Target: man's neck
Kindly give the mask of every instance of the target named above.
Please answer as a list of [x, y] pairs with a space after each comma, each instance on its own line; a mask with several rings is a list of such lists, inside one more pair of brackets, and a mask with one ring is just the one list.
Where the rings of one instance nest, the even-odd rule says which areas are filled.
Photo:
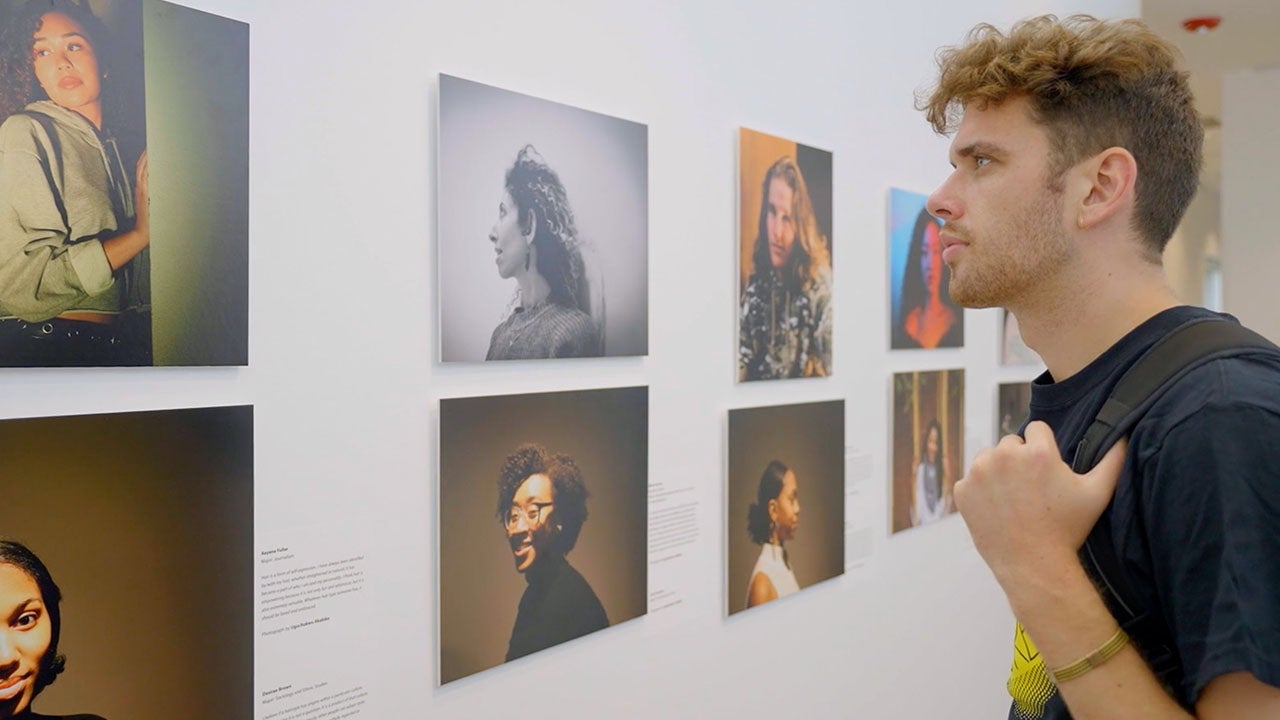
[[1055, 382], [1060, 382], [1078, 373], [1113, 345], [1144, 322], [1164, 310], [1181, 304], [1169, 288], [1159, 265], [1145, 264], [1135, 267], [1093, 268], [1066, 285], [1071, 291], [1055, 293], [1011, 309], [1017, 320], [1024, 342], [1041, 356]]

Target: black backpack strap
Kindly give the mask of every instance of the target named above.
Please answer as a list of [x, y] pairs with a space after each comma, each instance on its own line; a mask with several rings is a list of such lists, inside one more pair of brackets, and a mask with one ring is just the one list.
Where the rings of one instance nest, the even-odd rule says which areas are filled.
[[[1234, 322], [1205, 317], [1185, 324], [1154, 345], [1125, 372], [1078, 445], [1072, 465], [1075, 472], [1084, 473], [1092, 469], [1110, 447], [1130, 431], [1163, 393], [1193, 369], [1215, 359], [1252, 354], [1280, 354], [1280, 348], [1256, 333]], [[1108, 516], [1104, 515], [1092, 530], [1080, 552], [1085, 568], [1109, 597], [1106, 602], [1123, 628], [1138, 640], [1144, 655], [1155, 673], [1168, 685], [1181, 677], [1181, 667], [1173, 640], [1162, 618], [1153, 610], [1143, 606], [1132, 586], [1117, 554]]]

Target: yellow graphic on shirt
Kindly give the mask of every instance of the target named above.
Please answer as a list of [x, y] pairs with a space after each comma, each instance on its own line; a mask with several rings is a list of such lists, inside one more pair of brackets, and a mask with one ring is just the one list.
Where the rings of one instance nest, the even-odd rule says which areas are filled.
[[1031, 639], [1019, 622], [1015, 628], [1013, 661], [1007, 686], [1008, 692], [1013, 699], [1016, 713], [1022, 720], [1038, 720], [1044, 717], [1046, 707], [1056, 688], [1049, 678], [1042, 658]]

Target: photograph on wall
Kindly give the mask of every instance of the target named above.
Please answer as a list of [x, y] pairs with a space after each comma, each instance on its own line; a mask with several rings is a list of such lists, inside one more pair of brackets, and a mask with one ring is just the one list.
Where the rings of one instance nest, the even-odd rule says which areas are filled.
[[891, 471], [891, 522], [893, 532], [934, 522], [956, 511], [951, 490], [964, 473], [963, 461], [964, 443], [964, 370], [952, 370], [899, 373], [893, 376], [892, 458]]
[[644, 615], [647, 610], [648, 387], [502, 396], [440, 400], [439, 535], [439, 621], [440, 683], [444, 684]]
[[248, 28], [245, 24], [157, 0], [13, 0], [0, 9], [0, 367], [247, 365], [248, 303]]
[[1023, 382], [1019, 383], [1002, 383], [998, 387], [996, 433], [995, 438], [997, 442], [1004, 436], [1018, 433], [1029, 416], [1029, 407], [1031, 395], [1031, 383]]
[[4, 497], [0, 533], [0, 611], [6, 619], [0, 641], [0, 718], [177, 718], [204, 720], [252, 717], [254, 702], [253, 410], [249, 406], [0, 420], [0, 496]]
[[844, 447], [844, 400], [730, 410], [727, 509], [727, 611], [730, 615], [794, 593], [844, 573], [845, 524]]
[[950, 272], [943, 260], [939, 221], [927, 212], [925, 195], [891, 187], [889, 195], [889, 247], [891, 303], [890, 349], [925, 349], [962, 347], [964, 342], [964, 317], [962, 309], [951, 300], [949, 293]]
[[832, 197], [833, 153], [741, 127], [739, 141], [739, 223], [738, 382], [826, 376], [832, 375], [833, 293]]
[[1022, 338], [1017, 321], [1015, 316], [1005, 308], [1001, 308], [1001, 338], [1000, 365], [1043, 365], [1042, 360], [1036, 352], [1026, 345]]
[[648, 355], [648, 130], [646, 125], [441, 74], [439, 87], [438, 238], [441, 361], [447, 362]]

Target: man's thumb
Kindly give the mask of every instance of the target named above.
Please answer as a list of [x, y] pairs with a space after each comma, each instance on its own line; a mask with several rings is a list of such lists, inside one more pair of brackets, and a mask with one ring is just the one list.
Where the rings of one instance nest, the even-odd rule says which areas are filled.
[[1104, 493], [1108, 499], [1113, 494], [1123, 467], [1128, 445], [1128, 438], [1124, 437], [1117, 441], [1096, 465], [1084, 477], [1087, 483], [1100, 493]]

